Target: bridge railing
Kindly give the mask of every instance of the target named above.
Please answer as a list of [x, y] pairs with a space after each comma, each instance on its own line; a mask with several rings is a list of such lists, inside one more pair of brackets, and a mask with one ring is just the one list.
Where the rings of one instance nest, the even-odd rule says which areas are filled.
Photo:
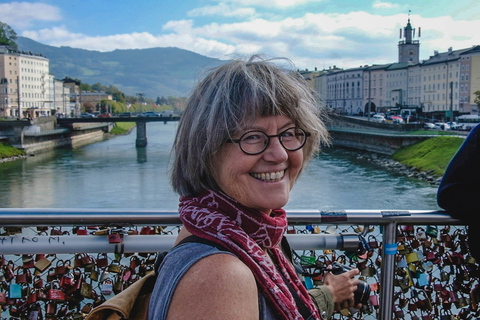
[[[333, 318], [376, 319], [388, 320], [396, 318], [414, 319], [428, 315], [439, 318], [445, 315], [474, 315], [478, 314], [476, 289], [478, 284], [478, 264], [471, 259], [466, 244], [465, 226], [442, 211], [414, 210], [345, 210], [331, 211], [309, 210], [288, 210], [289, 229], [287, 237], [305, 271], [305, 284], [321, 283], [320, 269], [335, 261], [361, 269], [362, 280], [369, 284], [372, 290], [367, 304], [360, 310], [343, 310]], [[92, 305], [96, 305], [125, 288], [152, 268], [155, 254], [172, 248], [180, 223], [178, 212], [161, 210], [53, 209], [0, 209], [0, 225], [4, 229], [0, 239], [0, 251], [4, 285], [0, 287], [0, 304], [2, 304], [2, 292], [19, 285], [23, 291], [15, 298], [7, 298], [2, 308], [15, 314], [19, 312], [15, 307], [23, 301], [22, 309], [25, 314], [39, 308], [46, 311], [53, 299], [28, 301], [33, 292], [39, 293], [43, 288], [34, 286], [34, 280], [16, 283], [23, 273], [33, 273], [33, 279], [45, 279], [44, 286], [51, 288], [53, 283], [59, 286], [69, 273], [92, 287], [93, 294], [89, 296], [76, 295], [66, 287], [58, 288], [66, 292], [65, 299], [53, 301], [72, 318], [84, 316]], [[82, 264], [82, 258], [90, 262]], [[117, 288], [108, 292], [109, 287]]]

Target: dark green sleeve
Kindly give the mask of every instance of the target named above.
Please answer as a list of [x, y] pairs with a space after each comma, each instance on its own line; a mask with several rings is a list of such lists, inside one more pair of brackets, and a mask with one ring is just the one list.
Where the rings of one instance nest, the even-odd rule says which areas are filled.
[[325, 286], [319, 286], [308, 291], [321, 315], [322, 319], [329, 319], [333, 315], [334, 307], [333, 296], [329, 289]]

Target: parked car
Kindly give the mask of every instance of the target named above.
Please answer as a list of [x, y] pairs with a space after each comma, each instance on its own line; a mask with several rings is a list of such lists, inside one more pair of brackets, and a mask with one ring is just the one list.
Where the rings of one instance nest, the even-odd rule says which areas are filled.
[[95, 115], [91, 113], [82, 113], [81, 116], [81, 118], [95, 118]]
[[449, 130], [450, 128], [450, 126], [446, 123], [440, 122], [438, 122], [433, 125], [435, 125], [435, 129], [440, 130]]
[[404, 123], [404, 119], [400, 116], [393, 115], [395, 116], [390, 116], [386, 119], [393, 121], [391, 122], [399, 124]]
[[144, 112], [139, 115], [142, 117], [159, 117], [160, 115], [161, 114], [151, 111], [147, 111], [149, 112]]
[[98, 114], [98, 118], [109, 118], [113, 116], [109, 113], [103, 113], [99, 115]]
[[127, 118], [132, 117], [132, 113], [130, 112], [124, 112], [118, 115], [120, 116], [118, 117], [123, 118]]
[[173, 112], [174, 114], [173, 110], [165, 110], [161, 112], [160, 115], [162, 117], [173, 117]]
[[379, 122], [385, 122], [385, 120], [386, 120], [384, 116], [380, 115], [376, 115], [378, 114], [372, 116], [372, 121]]
[[463, 128], [463, 126], [462, 125], [457, 123], [458, 122], [447, 122], [447, 123], [450, 127], [451, 130], [462, 130]]
[[424, 123], [423, 128], [426, 129], [435, 129], [435, 125], [432, 123]]

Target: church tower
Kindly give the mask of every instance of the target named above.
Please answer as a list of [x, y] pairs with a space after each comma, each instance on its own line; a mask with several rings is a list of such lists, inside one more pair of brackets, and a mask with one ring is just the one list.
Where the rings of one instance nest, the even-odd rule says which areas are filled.
[[[400, 39], [402, 39], [402, 30], [403, 32], [403, 40], [399, 41], [398, 48], [399, 55], [398, 60], [399, 63], [411, 63], [415, 64], [419, 63], [419, 52], [420, 44], [419, 40], [414, 40], [415, 36], [415, 29], [411, 27], [410, 18], [410, 14], [409, 16], [407, 26], [400, 30]], [[421, 35], [421, 30], [419, 26], [418, 31], [418, 37], [422, 36]]]

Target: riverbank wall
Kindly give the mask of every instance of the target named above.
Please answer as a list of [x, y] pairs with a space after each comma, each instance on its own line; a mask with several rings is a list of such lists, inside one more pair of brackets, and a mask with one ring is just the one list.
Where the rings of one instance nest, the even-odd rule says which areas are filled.
[[[113, 123], [98, 123], [86, 124], [80, 123], [67, 126], [59, 127], [56, 121], [56, 117], [42, 117], [31, 120], [24, 119], [15, 121], [0, 121], [0, 139], [7, 142], [14, 147], [25, 151], [26, 155], [33, 155], [53, 150], [57, 148], [75, 148], [100, 141], [104, 139], [113, 126]], [[18, 157], [13, 157], [13, 160], [18, 159]]]

